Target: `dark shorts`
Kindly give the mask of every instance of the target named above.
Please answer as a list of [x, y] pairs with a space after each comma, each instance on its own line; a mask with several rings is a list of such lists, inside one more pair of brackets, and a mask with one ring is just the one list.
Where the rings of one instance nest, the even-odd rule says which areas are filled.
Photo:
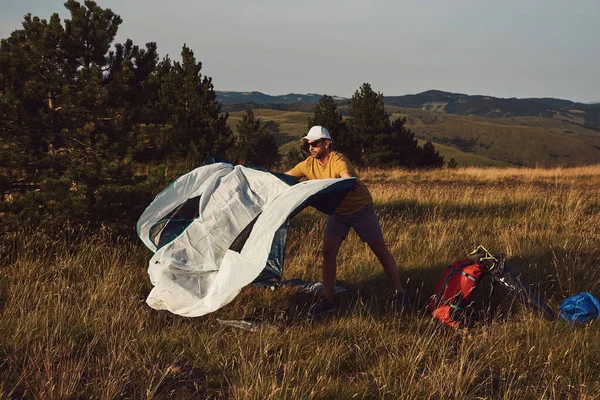
[[373, 204], [368, 204], [353, 214], [347, 215], [341, 215], [334, 213], [328, 216], [324, 233], [327, 236], [337, 236], [346, 238], [350, 228], [353, 228], [360, 238], [362, 242], [368, 242], [379, 239], [383, 239], [383, 235]]

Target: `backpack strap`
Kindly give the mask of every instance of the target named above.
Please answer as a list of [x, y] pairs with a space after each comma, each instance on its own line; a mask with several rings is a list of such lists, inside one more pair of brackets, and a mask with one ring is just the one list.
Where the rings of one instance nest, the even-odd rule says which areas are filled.
[[[463, 271], [460, 271], [461, 274], [471, 280], [475, 282], [477, 281], [477, 279], [471, 275]], [[473, 264], [468, 264], [461, 267], [463, 269], [468, 266], [472, 265]]]

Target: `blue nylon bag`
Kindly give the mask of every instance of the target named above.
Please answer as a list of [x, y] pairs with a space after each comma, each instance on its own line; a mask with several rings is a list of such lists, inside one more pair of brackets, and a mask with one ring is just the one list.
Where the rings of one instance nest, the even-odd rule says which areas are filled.
[[600, 302], [588, 292], [582, 292], [565, 299], [560, 305], [560, 317], [565, 320], [571, 322], [586, 322], [598, 317], [600, 314]]

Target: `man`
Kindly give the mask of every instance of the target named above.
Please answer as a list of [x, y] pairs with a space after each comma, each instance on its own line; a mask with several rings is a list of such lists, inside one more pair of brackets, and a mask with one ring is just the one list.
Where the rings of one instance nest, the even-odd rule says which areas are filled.
[[[410, 307], [410, 301], [401, 284], [395, 260], [385, 244], [381, 228], [374, 209], [372, 196], [366, 186], [357, 178], [357, 182], [333, 214], [328, 216], [324, 233], [322, 274], [324, 290], [324, 298], [318, 306], [313, 310], [313, 314], [319, 315], [335, 311], [337, 307], [334, 301], [333, 288], [337, 266], [336, 259], [341, 244], [352, 226], [362, 241], [367, 243], [369, 247], [378, 258], [387, 276], [393, 284], [396, 291], [395, 298], [398, 306], [408, 311]], [[332, 140], [327, 129], [321, 126], [313, 126], [301, 140], [309, 146], [310, 156], [285, 173], [298, 178], [305, 177], [309, 179], [344, 178], [358, 177], [352, 165], [342, 154], [331, 149]]]

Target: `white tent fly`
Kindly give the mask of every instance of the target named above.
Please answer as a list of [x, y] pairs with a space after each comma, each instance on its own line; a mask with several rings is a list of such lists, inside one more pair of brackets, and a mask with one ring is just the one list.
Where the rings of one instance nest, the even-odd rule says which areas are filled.
[[190, 317], [201, 316], [214, 311], [231, 302], [243, 287], [251, 283], [269, 279], [281, 280], [289, 220], [307, 206], [312, 206], [328, 214], [334, 211], [355, 182], [355, 178], [313, 180], [300, 183], [289, 176], [251, 167], [235, 166], [226, 162], [217, 162], [198, 168], [178, 178], [159, 194], [143, 213], [137, 224], [138, 235], [148, 248], [155, 253], [149, 263], [149, 276], [154, 287], [146, 300], [152, 308]]

